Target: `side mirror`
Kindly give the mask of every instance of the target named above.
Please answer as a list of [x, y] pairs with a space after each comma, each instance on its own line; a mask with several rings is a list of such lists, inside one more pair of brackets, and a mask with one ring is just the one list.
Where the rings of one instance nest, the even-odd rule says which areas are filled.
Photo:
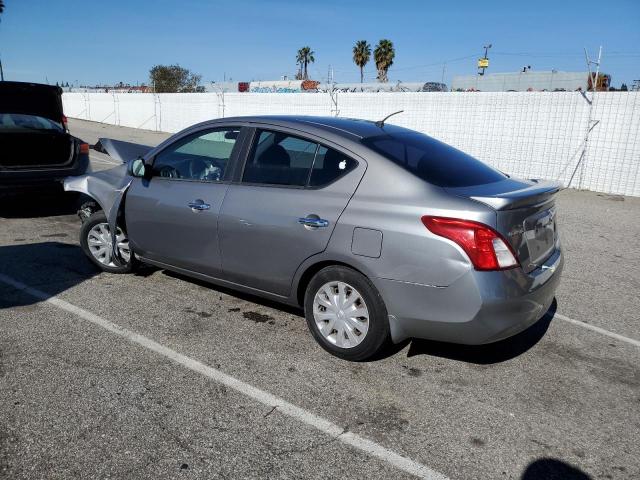
[[134, 177], [145, 178], [146, 174], [147, 167], [142, 158], [139, 157], [128, 162], [127, 170], [128, 174]]

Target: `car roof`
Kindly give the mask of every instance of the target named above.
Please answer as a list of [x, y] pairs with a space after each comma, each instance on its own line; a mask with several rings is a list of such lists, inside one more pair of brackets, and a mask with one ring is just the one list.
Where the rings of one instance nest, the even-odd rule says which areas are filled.
[[0, 84], [0, 92], [4, 93], [27, 92], [39, 91], [60, 94], [62, 93], [62, 89], [59, 86], [29, 82], [3, 81]]
[[264, 115], [260, 116], [230, 117], [223, 119], [226, 121], [239, 121], [251, 123], [261, 123], [301, 130], [309, 130], [310, 134], [313, 130], [319, 130], [353, 140], [362, 139], [391, 133], [410, 132], [412, 131], [395, 125], [386, 124], [382, 127], [378, 126], [374, 121], [360, 119], [337, 117], [314, 116], [292, 115]]

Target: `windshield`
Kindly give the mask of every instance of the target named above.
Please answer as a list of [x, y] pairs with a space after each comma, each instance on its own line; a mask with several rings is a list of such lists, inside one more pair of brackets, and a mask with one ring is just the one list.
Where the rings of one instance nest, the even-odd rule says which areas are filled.
[[418, 132], [402, 132], [376, 136], [363, 139], [364, 144], [415, 175], [431, 184], [442, 187], [464, 187], [497, 182], [507, 178], [505, 175], [474, 158], [446, 144]]
[[40, 116], [23, 114], [9, 113], [0, 113], [0, 131], [47, 131], [64, 132], [63, 124]]

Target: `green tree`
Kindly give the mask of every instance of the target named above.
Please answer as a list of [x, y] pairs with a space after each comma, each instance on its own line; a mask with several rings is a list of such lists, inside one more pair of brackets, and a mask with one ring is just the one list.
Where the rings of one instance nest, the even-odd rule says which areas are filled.
[[178, 65], [156, 65], [150, 69], [149, 77], [150, 82], [153, 86], [155, 92], [160, 93], [195, 92], [201, 80], [201, 76], [194, 73]]
[[628, 85], [627, 87], [626, 83], [622, 83], [620, 90], [621, 91], [628, 91]]
[[361, 83], [363, 83], [364, 75], [363, 69], [369, 61], [371, 56], [371, 48], [369, 43], [365, 40], [357, 41], [353, 48], [353, 60], [356, 65], [360, 68], [360, 75]]
[[296, 60], [297, 64], [299, 64], [301, 68], [302, 78], [304, 80], [308, 80], [308, 63], [315, 63], [314, 52], [307, 45], [298, 50]]
[[395, 51], [392, 41], [385, 39], [381, 39], [374, 50], [374, 59], [378, 73], [377, 77], [379, 82], [388, 82], [388, 70], [393, 64], [395, 56]]

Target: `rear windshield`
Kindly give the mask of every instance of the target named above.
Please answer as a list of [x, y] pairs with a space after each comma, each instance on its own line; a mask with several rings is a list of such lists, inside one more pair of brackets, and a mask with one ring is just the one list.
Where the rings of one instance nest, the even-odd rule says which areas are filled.
[[31, 131], [35, 130], [42, 131], [50, 131], [63, 132], [64, 129], [62, 124], [41, 116], [33, 115], [10, 113], [0, 113], [0, 131]]
[[415, 132], [407, 132], [382, 135], [363, 139], [364, 144], [415, 175], [431, 184], [442, 187], [463, 187], [498, 182], [508, 177], [474, 158], [452, 147], [425, 135]]

